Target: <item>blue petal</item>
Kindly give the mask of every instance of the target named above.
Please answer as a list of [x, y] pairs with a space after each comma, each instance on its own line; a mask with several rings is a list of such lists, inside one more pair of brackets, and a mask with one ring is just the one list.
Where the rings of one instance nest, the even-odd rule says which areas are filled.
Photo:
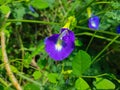
[[98, 30], [100, 21], [98, 16], [91, 16], [93, 17], [89, 18], [89, 20], [88, 24], [89, 28], [93, 29]]
[[29, 6], [29, 8], [34, 14], [35, 11], [33, 7], [31, 6]]
[[[61, 35], [59, 34], [54, 34], [51, 36], [47, 38], [45, 46], [45, 49], [49, 56], [53, 59], [59, 61], [64, 59], [68, 57], [74, 49], [75, 45], [74, 44], [73, 37], [76, 37], [74, 36], [70, 36], [75, 34], [71, 31], [69, 29], [68, 33], [68, 35], [67, 33], [64, 37], [63, 35], [62, 41], [62, 45], [61, 43], [62, 48], [60, 50], [56, 49], [56, 45], [59, 37]], [[70, 33], [72, 32], [72, 34]]]
[[116, 31], [119, 35], [120, 33], [120, 25], [118, 25], [116, 29]]

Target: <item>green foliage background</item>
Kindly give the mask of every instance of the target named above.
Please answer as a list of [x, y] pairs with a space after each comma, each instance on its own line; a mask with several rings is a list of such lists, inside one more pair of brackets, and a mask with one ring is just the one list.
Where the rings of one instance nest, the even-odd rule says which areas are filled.
[[[120, 0], [0, 0], [0, 26], [1, 28], [4, 21], [4, 17], [9, 11], [11, 12], [6, 24], [4, 24], [5, 30], [4, 30], [6, 38], [6, 48], [9, 60], [10, 66], [17, 79], [24, 90], [102, 90], [119, 90], [120, 88], [120, 46], [120, 41], [119, 34], [116, 33], [116, 28], [120, 23]], [[55, 61], [50, 58], [47, 54], [44, 49], [44, 39], [49, 36], [55, 33], [59, 33], [60, 29], [64, 26], [69, 16], [73, 16], [76, 18], [76, 22], [71, 27], [72, 31], [75, 33], [76, 37], [75, 45], [75, 49], [69, 57], [62, 61]], [[0, 65], [0, 90], [15, 90], [7, 74], [2, 61], [2, 53], [0, 50], [0, 58], [1, 56]], [[95, 31], [88, 28], [88, 17], [87, 8], [91, 6], [92, 14], [96, 15], [100, 17], [100, 23], [99, 30]], [[31, 5], [34, 11], [30, 9]]]

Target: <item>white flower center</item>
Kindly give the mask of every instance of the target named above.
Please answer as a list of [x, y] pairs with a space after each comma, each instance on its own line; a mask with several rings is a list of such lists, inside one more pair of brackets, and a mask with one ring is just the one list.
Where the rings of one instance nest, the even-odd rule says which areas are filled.
[[58, 43], [55, 45], [55, 49], [58, 51], [61, 51], [62, 47], [62, 45]]
[[68, 30], [64, 30], [60, 35], [59, 37], [62, 41], [62, 39], [68, 32]]
[[58, 40], [56, 44], [55, 43], [55, 48], [57, 51], [61, 51], [62, 47], [62, 41], [63, 43], [62, 39], [65, 35], [66, 37], [66, 35], [68, 32], [68, 30], [64, 30], [60, 35], [58, 38]]
[[96, 26], [95, 22], [92, 22], [92, 26], [95, 27], [96, 27]]

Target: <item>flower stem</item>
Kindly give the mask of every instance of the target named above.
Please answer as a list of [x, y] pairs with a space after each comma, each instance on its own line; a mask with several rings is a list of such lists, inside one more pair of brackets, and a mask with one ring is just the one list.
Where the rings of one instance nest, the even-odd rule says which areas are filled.
[[94, 76], [82, 76], [82, 78], [97, 78], [105, 76], [109, 76], [107, 75], [109, 74], [106, 73], [102, 74]]
[[[113, 39], [102, 36], [100, 36], [96, 34], [95, 35], [92, 33], [87, 32], [83, 32], [83, 33], [74, 34], [77, 36], [84, 36], [82, 35], [91, 36], [92, 38], [93, 34], [95, 38], [103, 39], [104, 40], [109, 41], [113, 41], [111, 40]], [[120, 44], [120, 41], [116, 40], [114, 42], [118, 44]]]
[[82, 14], [85, 10], [86, 11], [87, 8], [94, 2], [95, 2], [95, 0], [91, 0], [79, 13], [78, 12], [76, 16], [77, 16], [79, 20], [81, 16], [81, 12]]
[[40, 90], [43, 90], [43, 87], [41, 83], [33, 80], [28, 77], [27, 77], [23, 74], [19, 72], [18, 74], [17, 72], [17, 75], [30, 82], [36, 84], [34, 85], [38, 85], [40, 88]]
[[9, 86], [7, 82], [5, 82], [5, 79], [4, 81], [1, 77], [0, 79], [0, 83], [4, 84], [4, 86], [8, 87]]
[[[105, 34], [112, 35], [112, 36], [115, 35], [115, 36], [118, 35], [118, 34], [111, 32], [103, 30], [97, 30], [97, 32]], [[96, 31], [92, 30], [89, 28], [81, 26], [76, 26], [76, 28], [83, 30], [94, 32]], [[78, 32], [78, 34], [79, 34], [79, 33]]]
[[2, 59], [5, 66], [5, 68], [10, 79], [12, 83], [17, 90], [22, 90], [22, 89], [19, 84], [13, 73], [10, 68], [10, 65], [8, 61], [8, 57], [6, 51], [5, 39], [5, 35], [4, 30], [6, 21], [9, 16], [10, 12], [9, 11], [6, 15], [4, 20], [2, 24], [1, 31], [1, 41], [2, 55]]
[[119, 35], [117, 35], [114, 39], [105, 46], [104, 49], [102, 49], [100, 53], [98, 53], [96, 57], [92, 60], [91, 64], [95, 62], [97, 60], [95, 59], [99, 59], [97, 58], [109, 47], [118, 37], [119, 39]]
[[[21, 63], [22, 61], [21, 66], [21, 72], [23, 72], [23, 64], [24, 56], [25, 50], [24, 52], [24, 47], [21, 36], [18, 31], [19, 27], [18, 29], [18, 25], [16, 28], [16, 32], [17, 36], [20, 46], [22, 55], [22, 58]], [[19, 82], [21, 85], [22, 80], [21, 76]]]
[[45, 24], [52, 25], [54, 24], [59, 25], [59, 23], [51, 22], [44, 21], [32, 20], [27, 20], [15, 19], [8, 19], [7, 22], [20, 22], [33, 23]]
[[94, 3], [96, 4], [111, 4], [113, 2], [108, 2], [103, 1], [99, 2]]
[[87, 46], [86, 51], [86, 53], [91, 44], [94, 38], [97, 31], [95, 31], [89, 42]]

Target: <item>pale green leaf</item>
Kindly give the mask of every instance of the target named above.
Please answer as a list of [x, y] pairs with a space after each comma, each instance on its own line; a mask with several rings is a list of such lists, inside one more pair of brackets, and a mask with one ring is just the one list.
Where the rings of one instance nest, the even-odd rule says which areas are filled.
[[29, 83], [24, 86], [24, 90], [40, 90], [40, 86], [30, 83]]
[[11, 65], [10, 66], [10, 67], [12, 71], [12, 72], [17, 73], [19, 72], [15, 66]]
[[85, 51], [81, 50], [76, 54], [76, 55], [73, 60], [72, 63], [73, 73], [78, 76], [82, 75], [89, 67], [91, 62], [91, 57], [90, 59], [89, 53], [88, 55]]
[[95, 85], [97, 89], [106, 90], [104, 89], [110, 90], [114, 90], [115, 88], [115, 84], [114, 83], [107, 79], [100, 78], [96, 78], [96, 80]]
[[75, 83], [75, 88], [78, 90], [90, 90], [90, 88], [88, 84], [84, 79], [80, 78], [78, 78]]
[[35, 71], [33, 74], [34, 79], [39, 79], [42, 75], [43, 74], [39, 71]]
[[75, 42], [75, 46], [79, 46], [79, 47], [83, 45], [83, 43], [79, 40], [81, 39], [76, 39]]
[[49, 74], [48, 75], [48, 80], [52, 83], [57, 83], [58, 74], [56, 73], [51, 73]]
[[0, 8], [0, 9], [3, 14], [8, 14], [6, 13], [10, 12], [10, 8], [8, 6], [2, 5]]
[[24, 61], [24, 65], [25, 67], [29, 67], [29, 65], [31, 62], [33, 57], [42, 52], [44, 52], [44, 44], [45, 43], [41, 42], [40, 43], [31, 54], [27, 53], [26, 53]]
[[33, 0], [31, 3], [32, 6], [38, 9], [44, 9], [48, 7], [49, 5], [47, 4], [49, 3], [44, 0]]

